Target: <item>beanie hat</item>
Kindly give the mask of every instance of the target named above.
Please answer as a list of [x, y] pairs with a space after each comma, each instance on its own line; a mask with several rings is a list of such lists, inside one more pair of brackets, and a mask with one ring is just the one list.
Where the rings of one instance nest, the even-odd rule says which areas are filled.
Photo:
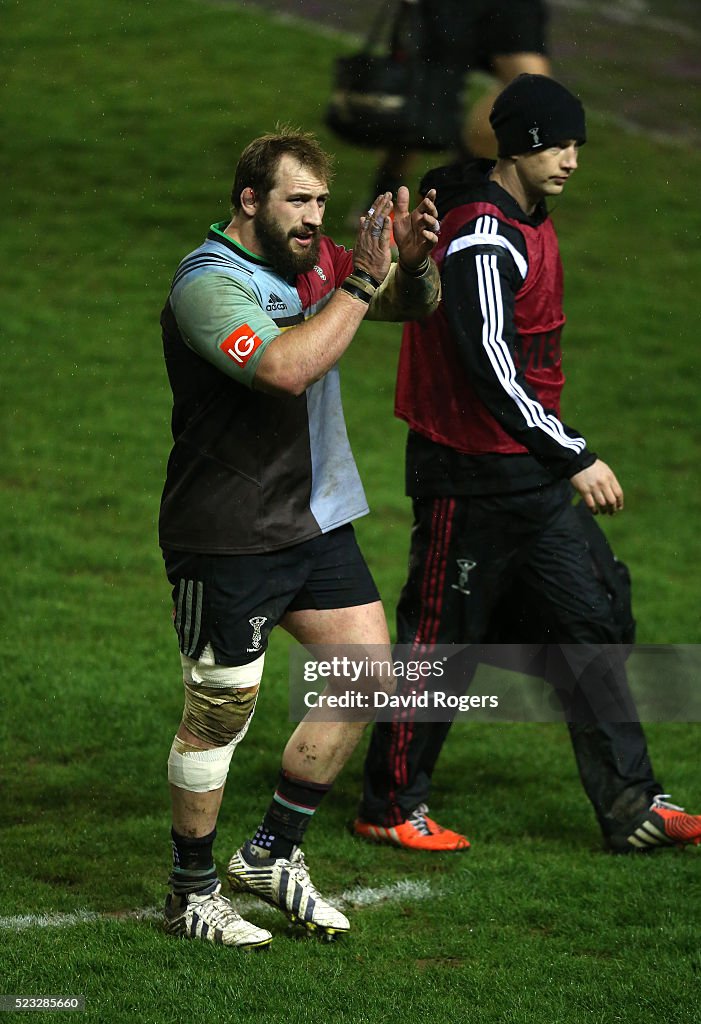
[[490, 121], [498, 143], [498, 153], [500, 157], [516, 155], [549, 147], [568, 139], [575, 139], [581, 144], [586, 141], [585, 113], [581, 101], [559, 83], [547, 76], [531, 74], [522, 74], [512, 81], [500, 94], [495, 101], [490, 114]]

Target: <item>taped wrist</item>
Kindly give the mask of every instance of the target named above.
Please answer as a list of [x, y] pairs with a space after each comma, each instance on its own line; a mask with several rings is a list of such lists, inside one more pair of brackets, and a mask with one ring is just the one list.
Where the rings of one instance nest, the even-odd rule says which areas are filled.
[[380, 282], [367, 272], [354, 267], [354, 268], [350, 276], [368, 284], [375, 290], [380, 286]]
[[402, 263], [401, 258], [399, 261], [399, 266], [403, 273], [404, 273], [411, 277], [421, 277], [429, 270], [429, 259], [427, 258], [416, 268], [409, 268]]
[[368, 273], [358, 269], [354, 269], [352, 273], [346, 278], [340, 288], [355, 297], [369, 304], [380, 283]]

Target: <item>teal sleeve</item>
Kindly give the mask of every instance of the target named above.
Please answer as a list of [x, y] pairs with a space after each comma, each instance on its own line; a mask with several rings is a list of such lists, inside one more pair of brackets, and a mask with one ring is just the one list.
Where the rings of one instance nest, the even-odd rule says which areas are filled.
[[274, 321], [263, 311], [254, 292], [241, 282], [230, 276], [214, 272], [200, 274], [173, 291], [170, 301], [181, 334], [187, 345], [222, 372], [251, 388], [257, 366], [268, 344], [281, 333]]

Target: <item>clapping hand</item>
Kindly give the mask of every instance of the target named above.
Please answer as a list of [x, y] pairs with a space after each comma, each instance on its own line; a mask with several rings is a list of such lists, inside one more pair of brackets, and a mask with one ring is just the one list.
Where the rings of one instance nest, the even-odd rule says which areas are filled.
[[426, 260], [437, 243], [440, 227], [435, 204], [436, 190], [432, 188], [413, 211], [409, 211], [410, 195], [407, 186], [400, 186], [397, 195], [393, 227], [395, 240], [401, 265], [409, 271], [417, 270]]

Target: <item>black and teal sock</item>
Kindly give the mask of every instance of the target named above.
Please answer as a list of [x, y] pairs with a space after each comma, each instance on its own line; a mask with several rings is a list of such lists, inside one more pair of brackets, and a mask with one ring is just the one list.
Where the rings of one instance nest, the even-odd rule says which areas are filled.
[[173, 865], [169, 880], [170, 885], [175, 894], [202, 893], [214, 888], [218, 880], [216, 869], [213, 858], [213, 846], [216, 835], [216, 829], [205, 837], [189, 837], [181, 836], [173, 828], [171, 831], [173, 858]]
[[312, 817], [326, 794], [331, 788], [331, 784], [322, 784], [298, 778], [282, 770], [276, 791], [269, 807], [251, 842], [256, 847], [268, 853], [273, 857], [289, 858], [294, 847], [300, 845]]

